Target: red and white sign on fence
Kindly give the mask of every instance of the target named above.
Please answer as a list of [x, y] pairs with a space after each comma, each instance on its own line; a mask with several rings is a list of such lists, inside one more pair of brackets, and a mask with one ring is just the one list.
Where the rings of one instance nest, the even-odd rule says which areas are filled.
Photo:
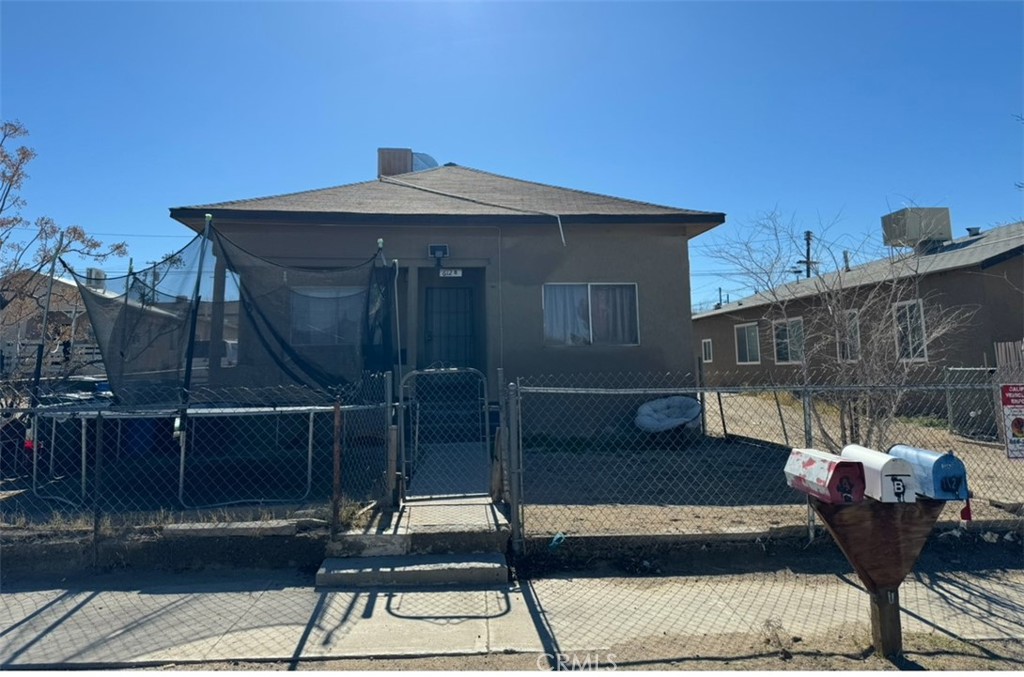
[[1024, 384], [1001, 385], [1001, 396], [1005, 435], [1008, 458], [1013, 459], [1024, 459]]

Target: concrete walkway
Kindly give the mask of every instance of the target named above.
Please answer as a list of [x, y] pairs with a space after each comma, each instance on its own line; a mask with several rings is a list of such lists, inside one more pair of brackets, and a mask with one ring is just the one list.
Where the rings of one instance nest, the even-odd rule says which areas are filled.
[[440, 443], [426, 443], [420, 444], [419, 454], [406, 492], [411, 497], [487, 494], [490, 488], [490, 456], [486, 443], [479, 442]]
[[[160, 662], [180, 663], [221, 660], [290, 660], [338, 657], [449, 655], [495, 652], [545, 653], [601, 650], [633, 641], [712, 638], [717, 634], [758, 633], [771, 621], [794, 635], [826, 637], [868, 623], [868, 600], [852, 578], [842, 575], [794, 574], [786, 571], [736, 576], [667, 577], [550, 578], [488, 590], [410, 590], [346, 591], [313, 589], [312, 576], [288, 572], [219, 571], [183, 574], [120, 573], [91, 577], [56, 587], [5, 581], [0, 599], [0, 667], [31, 666], [136, 665]], [[934, 573], [903, 584], [904, 631], [933, 633], [965, 639], [1024, 639], [1024, 571]]]

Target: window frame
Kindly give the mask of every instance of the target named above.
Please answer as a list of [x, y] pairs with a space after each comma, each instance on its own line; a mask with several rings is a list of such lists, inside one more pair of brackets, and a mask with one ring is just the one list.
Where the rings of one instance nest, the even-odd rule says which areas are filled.
[[[790, 317], [772, 321], [773, 358], [776, 365], [789, 366], [800, 365], [804, 364], [806, 337], [804, 331], [804, 322], [802, 316]], [[800, 326], [801, 343], [800, 348], [800, 359], [796, 360], [792, 360], [792, 334], [791, 325], [798, 322]], [[786, 348], [790, 359], [784, 360], [779, 360], [779, 347], [780, 345], [777, 334], [777, 327], [781, 325], [786, 325]]]
[[[836, 336], [837, 360], [842, 363], [854, 364], [860, 361], [861, 340], [860, 329], [860, 308], [843, 310], [842, 312], [847, 318], [847, 328], [854, 327], [855, 349], [853, 352], [854, 357], [844, 357], [842, 349], [844, 345], [850, 345], [850, 341], [844, 341], [839, 328], [836, 329]], [[850, 338], [850, 331], [847, 337]]]
[[[541, 286], [542, 334], [542, 346], [550, 348], [574, 348], [587, 346], [626, 347], [636, 347], [641, 345], [639, 297], [639, 285], [635, 282], [544, 282]], [[587, 343], [572, 345], [557, 343], [550, 343], [548, 339], [546, 319], [545, 288], [549, 286], [586, 286], [587, 292], [588, 313], [587, 318], [589, 334], [589, 339]], [[629, 286], [633, 288], [635, 315], [634, 319], [637, 339], [635, 343], [594, 343], [593, 308], [591, 289], [596, 286]]]
[[[895, 340], [897, 357], [901, 363], [915, 362], [922, 363], [928, 363], [927, 336], [927, 331], [923, 309], [923, 304], [922, 299], [918, 298], [909, 301], [897, 302], [893, 304], [894, 340]], [[900, 327], [899, 316], [901, 308], [915, 306], [920, 320], [921, 340], [921, 357], [914, 357], [911, 351], [911, 357], [902, 357], [900, 346], [901, 329]], [[911, 350], [913, 346], [911, 343]]]
[[[761, 365], [759, 326], [757, 321], [752, 322], [737, 324], [733, 325], [734, 335], [734, 342], [736, 365]], [[757, 361], [747, 361], [741, 362], [739, 358], [739, 344], [737, 330], [742, 329], [746, 329], [753, 326], [755, 338], [754, 345], [757, 346]], [[749, 343], [747, 345], [747, 355], [750, 356]]]
[[705, 338], [701, 340], [702, 363], [713, 363], [713, 342], [711, 338]]

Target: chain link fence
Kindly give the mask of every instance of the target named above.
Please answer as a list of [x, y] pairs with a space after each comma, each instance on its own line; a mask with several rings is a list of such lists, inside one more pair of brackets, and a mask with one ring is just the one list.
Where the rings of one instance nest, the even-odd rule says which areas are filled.
[[[710, 386], [684, 374], [523, 377], [499, 391], [499, 421], [492, 421], [482, 379], [471, 373], [439, 372], [411, 375], [393, 399], [387, 374], [343, 395], [303, 397], [300, 391], [244, 393], [238, 402], [206, 402], [185, 412], [84, 403], [0, 410], [0, 510], [5, 525], [106, 535], [123, 527], [147, 529], [184, 522], [264, 520], [312, 509], [327, 518], [334, 493], [334, 447], [340, 450], [340, 493], [355, 506], [387, 495], [403, 438], [410, 495], [430, 476], [431, 451], [473, 444], [473, 457], [498, 475], [471, 474], [465, 460], [439, 457], [438, 483], [467, 479], [500, 494], [511, 508], [514, 539], [527, 556], [513, 560], [517, 583], [500, 591], [447, 591], [361, 592], [312, 590], [309, 578], [240, 583], [233, 568], [227, 590], [253, 590], [253, 595], [216, 597], [217, 613], [236, 613], [253, 646], [281, 648], [275, 655], [337, 651], [354, 625], [386, 612], [391, 631], [399, 616], [472, 629], [466, 619], [493, 613], [496, 635], [505, 627], [496, 619], [525, 604], [544, 650], [535, 665], [558, 668], [562, 660], [638, 668], [659, 661], [719, 660], [723, 669], [739, 656], [797, 655], [821, 649], [856, 659], [870, 643], [867, 596], [841, 553], [823, 537], [804, 543], [814, 525], [802, 496], [786, 486], [782, 468], [791, 448], [808, 445], [834, 451], [853, 441], [884, 450], [896, 443], [955, 452], [968, 465], [975, 521], [1019, 528], [1018, 506], [1024, 502], [1024, 461], [1007, 459], [995, 393], [1001, 376], [951, 375], [944, 381], [902, 388], [817, 385]], [[916, 637], [1019, 636], [1021, 624], [1020, 542], [991, 545], [1016, 557], [1006, 569], [973, 560], [987, 525], [968, 538], [938, 539], [943, 549], [924, 556], [900, 594], [909, 646]], [[93, 628], [119, 628], [115, 612], [85, 605], [94, 619], [76, 639], [96, 655], [174, 656], [171, 648], [219, 638], [226, 618], [177, 601], [168, 609], [166, 582], [157, 581], [154, 594], [115, 590], [114, 598], [130, 613], [149, 612], [162, 623], [102, 639]], [[9, 612], [19, 660], [47, 653], [34, 634], [51, 632], [36, 616], [72, 614], [92, 590], [70, 593], [47, 612], [47, 597], [30, 589]], [[253, 648], [227, 636], [212, 655], [235, 657]], [[959, 528], [959, 503], [943, 514]], [[387, 646], [402, 646], [401, 631], [394, 631]], [[780, 541], [795, 534], [794, 547]]]
[[490, 427], [486, 377], [478, 370], [466, 368], [439, 368], [409, 372], [401, 382], [400, 425], [402, 432], [402, 467], [407, 482], [406, 497], [468, 495], [485, 495], [489, 493], [493, 466], [490, 445]]
[[[229, 520], [265, 520], [304, 511], [327, 519], [333, 499], [352, 507], [390, 498], [388, 470], [392, 416], [390, 374], [369, 376], [344, 393], [330, 394], [292, 388], [244, 390], [237, 404], [222, 398], [214, 405], [201, 390], [190, 394], [193, 405], [185, 409], [124, 407], [100, 396], [29, 408], [0, 409], [0, 519], [9, 526], [56, 531], [92, 527], [98, 530], [121, 527], [154, 527], [181, 522]], [[339, 459], [337, 492], [334, 465], [336, 447]], [[335, 429], [336, 410], [342, 425]]]
[[[699, 386], [691, 375], [580, 375], [520, 378], [509, 390], [506, 419], [514, 418], [511, 460], [520, 491], [514, 510], [521, 518], [524, 537], [543, 540], [582, 536], [630, 539], [642, 544], [680, 535], [774, 537], [814, 532], [814, 518], [803, 496], [787, 486], [782, 470], [792, 447], [812, 447], [838, 453], [846, 444], [855, 443], [886, 451], [895, 443], [957, 454], [967, 466], [974, 519], [1010, 527], [1018, 523], [1024, 501], [1024, 460], [1008, 458], [1001, 431], [998, 384], [1011, 376], [990, 370], [959, 370], [932, 384], [856, 386], [815, 385]], [[960, 522], [962, 504], [948, 506], [942, 520]]]

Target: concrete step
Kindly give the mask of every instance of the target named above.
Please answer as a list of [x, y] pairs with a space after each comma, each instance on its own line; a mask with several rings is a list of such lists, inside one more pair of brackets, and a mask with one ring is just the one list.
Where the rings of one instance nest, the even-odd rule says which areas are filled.
[[506, 527], [491, 530], [469, 529], [461, 525], [453, 525], [449, 527], [427, 526], [405, 530], [401, 533], [378, 534], [374, 533], [341, 533], [327, 545], [326, 554], [332, 557], [379, 556], [411, 554], [494, 553], [503, 553], [507, 551], [511, 531]]
[[511, 532], [508, 521], [488, 498], [470, 499], [460, 498], [408, 503], [400, 513], [383, 516], [363, 530], [339, 534], [327, 546], [326, 553], [328, 557], [350, 557], [391, 556], [411, 554], [486, 553], [503, 553], [507, 550]]
[[504, 555], [493, 553], [477, 554], [445, 555], [413, 555], [331, 558], [326, 559], [316, 575], [316, 586], [323, 587], [432, 586], [448, 585], [463, 586], [492, 586], [508, 583], [508, 568]]

